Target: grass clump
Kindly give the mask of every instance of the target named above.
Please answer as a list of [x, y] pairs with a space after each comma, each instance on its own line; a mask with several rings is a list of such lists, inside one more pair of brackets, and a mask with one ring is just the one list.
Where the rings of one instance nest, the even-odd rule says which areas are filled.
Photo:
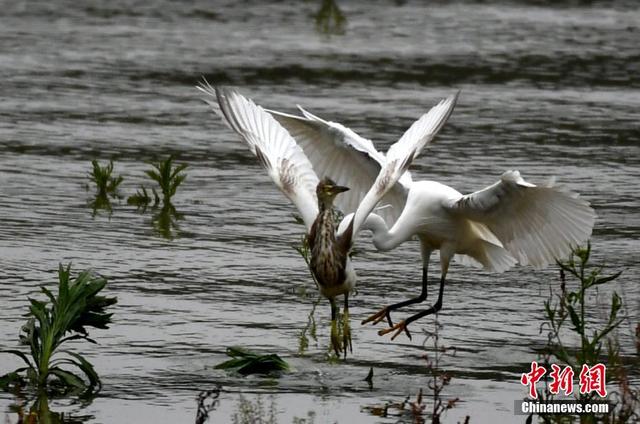
[[153, 169], [144, 172], [153, 180], [156, 181], [160, 188], [163, 195], [163, 205], [166, 206], [171, 204], [171, 199], [175, 194], [178, 188], [186, 178], [186, 174], [180, 174], [187, 166], [187, 164], [181, 164], [174, 167], [173, 164], [173, 157], [171, 154], [166, 160], [156, 163], [152, 163]]
[[110, 197], [117, 198], [118, 196], [117, 190], [124, 178], [120, 175], [116, 177], [112, 176], [114, 167], [112, 160], [107, 165], [103, 166], [96, 160], [92, 160], [92, 170], [88, 173], [89, 178], [96, 186], [96, 193], [94, 198], [90, 200], [88, 204], [93, 210], [94, 218], [98, 210], [106, 210], [111, 213], [112, 207]]
[[118, 186], [123, 182], [123, 177], [120, 175], [116, 177], [112, 175], [114, 166], [111, 160], [108, 165], [102, 166], [95, 158], [92, 162], [92, 170], [89, 174], [89, 178], [96, 186], [97, 190], [96, 197], [106, 197], [109, 195], [116, 198]]
[[[41, 290], [49, 300], [43, 301], [29, 298], [30, 304], [27, 323], [22, 327], [20, 335], [20, 344], [29, 346], [29, 354], [13, 349], [1, 351], [18, 356], [27, 365], [0, 377], [0, 388], [7, 390], [16, 386], [32, 386], [38, 389], [65, 393], [69, 391], [97, 392], [101, 387], [101, 382], [91, 363], [78, 353], [59, 349], [66, 342], [80, 339], [96, 343], [88, 334], [87, 327], [106, 329], [111, 321], [112, 313], [106, 313], [106, 309], [118, 301], [115, 297], [106, 297], [98, 295], [106, 284], [106, 280], [93, 274], [88, 270], [81, 272], [74, 280], [70, 279], [70, 263], [66, 268], [60, 265], [58, 272], [58, 294], [54, 295], [50, 290], [42, 285]], [[80, 371], [86, 377], [86, 381], [69, 368]]]
[[[127, 204], [135, 206], [144, 212], [151, 203], [154, 211], [152, 218], [152, 225], [155, 231], [163, 237], [169, 239], [173, 238], [172, 230], [178, 227], [177, 221], [182, 219], [183, 215], [177, 211], [172, 202], [172, 198], [175, 194], [179, 186], [183, 183], [187, 175], [181, 172], [187, 167], [187, 164], [174, 165], [172, 154], [166, 160], [151, 164], [153, 168], [145, 171], [146, 175], [158, 184], [158, 190], [152, 187], [150, 193], [143, 185], [136, 193], [127, 199]], [[162, 193], [162, 207], [158, 208], [160, 201], [160, 197], [159, 193]]]
[[231, 359], [215, 366], [215, 369], [233, 370], [242, 375], [257, 374], [267, 374], [272, 372], [289, 371], [289, 365], [276, 354], [268, 354], [260, 355], [238, 347], [228, 347], [226, 353]]

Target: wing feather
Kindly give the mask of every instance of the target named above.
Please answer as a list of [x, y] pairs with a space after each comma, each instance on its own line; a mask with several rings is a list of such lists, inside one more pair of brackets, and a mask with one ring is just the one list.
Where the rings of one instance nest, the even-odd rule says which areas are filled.
[[[321, 178], [327, 176], [340, 185], [350, 187], [349, 191], [342, 194], [335, 199], [335, 206], [346, 215], [355, 212], [367, 192], [374, 183], [385, 161], [385, 155], [376, 150], [372, 142], [360, 136], [350, 129], [338, 123], [325, 120], [298, 106], [303, 116], [297, 116], [272, 110], [268, 110], [289, 132], [308, 157], [317, 175]], [[404, 206], [411, 178], [407, 171], [400, 179], [400, 184], [393, 187], [383, 198], [381, 203], [390, 206], [379, 212], [390, 226], [399, 216]]]
[[353, 218], [353, 229], [352, 233], [355, 237], [366, 219], [383, 197], [396, 183], [407, 170], [413, 160], [424, 146], [433, 139], [439, 130], [443, 127], [456, 104], [459, 92], [441, 101], [411, 126], [398, 141], [389, 148], [384, 163], [374, 183], [369, 190], [358, 207]]
[[596, 214], [587, 201], [580, 198], [574, 193], [561, 186], [550, 183], [539, 186], [526, 182], [517, 171], [507, 171], [502, 176], [500, 181], [482, 190], [464, 196], [448, 205], [448, 209], [471, 220], [485, 224], [498, 238], [509, 252], [523, 265], [530, 264], [538, 268], [542, 267], [568, 255], [572, 247], [582, 244], [590, 237], [595, 222]]
[[315, 190], [318, 183], [318, 178], [304, 153], [291, 136], [274, 118], [261, 107], [232, 89], [220, 87], [213, 87], [205, 82], [196, 88], [217, 100], [204, 99], [232, 130], [239, 134], [249, 147], [250, 151], [256, 156], [280, 190], [294, 203], [301, 215], [309, 232], [318, 212], [317, 198]]
[[387, 154], [387, 158], [403, 157], [408, 151], [415, 150], [415, 157], [417, 157], [428, 143], [431, 142], [447, 121], [453, 111], [458, 99], [460, 91], [442, 100], [425, 114], [424, 114], [415, 122], [411, 126], [395, 144], [390, 147]]

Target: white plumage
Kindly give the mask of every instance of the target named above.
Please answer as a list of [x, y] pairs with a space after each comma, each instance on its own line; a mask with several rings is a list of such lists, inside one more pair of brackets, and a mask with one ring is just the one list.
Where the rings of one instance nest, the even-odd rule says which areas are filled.
[[[411, 322], [429, 313], [435, 312], [441, 307], [442, 289], [450, 261], [454, 257], [465, 265], [479, 265], [491, 271], [502, 272], [518, 263], [541, 268], [569, 254], [571, 248], [585, 242], [590, 237], [595, 220], [595, 213], [588, 203], [566, 188], [550, 183], [538, 186], [525, 181], [517, 171], [506, 171], [498, 182], [474, 193], [463, 195], [451, 187], [432, 181], [413, 182], [407, 171], [380, 204], [388, 205], [377, 214], [372, 213], [367, 216], [362, 228], [372, 230], [374, 245], [380, 250], [389, 250], [416, 236], [420, 239], [423, 262], [423, 292], [418, 298], [388, 306], [364, 321], [376, 323], [387, 317], [391, 328], [381, 331], [382, 335], [396, 329], [395, 338]], [[329, 122], [303, 111], [303, 118], [271, 111], [283, 126], [303, 140], [300, 144], [316, 171], [339, 173], [342, 183], [356, 188], [344, 202], [345, 212], [352, 210], [351, 201], [365, 195], [360, 187], [366, 187], [380, 164], [402, 154], [409, 148], [415, 149], [413, 155], [414, 159], [430, 139], [417, 134], [425, 134], [424, 127], [439, 128], [442, 123], [434, 122], [432, 116], [425, 115], [415, 122], [400, 140], [390, 148], [386, 158], [374, 148], [371, 141], [364, 139], [342, 125]], [[389, 314], [390, 310], [426, 300], [426, 271], [433, 250], [439, 250], [441, 259], [441, 286], [438, 300], [434, 306], [393, 326]], [[343, 162], [327, 161], [323, 159], [335, 155], [343, 158]], [[343, 231], [352, 216], [347, 214], [339, 230]], [[342, 168], [345, 161], [349, 167]]]
[[[230, 128], [243, 138], [252, 153], [257, 157], [277, 186], [294, 204], [302, 216], [311, 239], [321, 241], [311, 250], [320, 252], [317, 257], [311, 257], [312, 269], [317, 278], [316, 270], [327, 276], [327, 285], [319, 280], [321, 293], [330, 300], [332, 308], [332, 321], [335, 322], [335, 296], [345, 294], [345, 312], [348, 304], [348, 293], [354, 288], [356, 276], [347, 254], [356, 236], [377, 204], [388, 194], [396, 217], [406, 194], [406, 188], [411, 179], [408, 175], [403, 176], [414, 158], [427, 143], [431, 141], [449, 117], [457, 101], [457, 94], [443, 100], [409, 128], [396, 144], [391, 146], [386, 157], [377, 152], [370, 141], [363, 139], [341, 125], [326, 122], [304, 111], [305, 118], [273, 113], [278, 119], [232, 89], [212, 87], [206, 83], [196, 87], [209, 97], [205, 100]], [[319, 204], [319, 193], [324, 193], [324, 183], [318, 183], [318, 176], [328, 177], [349, 188], [354, 195], [341, 194], [337, 199], [344, 196], [343, 211], [352, 213], [342, 221], [337, 234], [328, 236], [322, 222], [328, 222], [325, 203]], [[333, 341], [334, 333], [332, 323], [332, 341], [337, 354], [339, 349]], [[335, 280], [342, 275], [343, 279], [336, 284]], [[313, 230], [320, 228], [319, 236]], [[398, 179], [403, 182], [397, 187]], [[345, 187], [337, 187], [343, 192]]]

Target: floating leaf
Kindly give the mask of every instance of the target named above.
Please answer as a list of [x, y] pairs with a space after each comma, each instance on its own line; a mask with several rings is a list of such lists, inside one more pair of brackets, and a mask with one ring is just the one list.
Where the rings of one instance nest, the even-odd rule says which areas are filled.
[[289, 371], [289, 365], [276, 354], [266, 354], [262, 355], [248, 351], [238, 347], [231, 347], [227, 349], [226, 354], [233, 358], [215, 366], [216, 369], [234, 370], [243, 375], [256, 374], [265, 374], [277, 371]]

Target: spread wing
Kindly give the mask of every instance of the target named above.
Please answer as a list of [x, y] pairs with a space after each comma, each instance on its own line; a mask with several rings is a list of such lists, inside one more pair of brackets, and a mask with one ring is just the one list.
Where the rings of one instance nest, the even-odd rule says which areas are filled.
[[317, 198], [315, 190], [318, 183], [318, 179], [309, 161], [302, 150], [287, 131], [268, 113], [262, 108], [232, 89], [219, 87], [213, 87], [205, 82], [196, 88], [212, 98], [204, 99], [234, 132], [240, 135], [248, 145], [250, 150], [258, 159], [280, 190], [294, 203], [301, 215], [309, 232], [318, 212]]
[[507, 250], [523, 265], [530, 264], [536, 267], [541, 267], [567, 255], [573, 247], [585, 242], [591, 235], [596, 216], [588, 202], [579, 198], [577, 194], [552, 183], [540, 186], [526, 182], [517, 171], [507, 171], [501, 177], [500, 181], [484, 189], [465, 196], [447, 206], [449, 210], [471, 220], [486, 224], [502, 243]]
[[460, 91], [442, 100], [428, 112], [424, 114], [415, 122], [411, 126], [396, 143], [391, 146], [387, 154], [387, 158], [391, 157], [402, 156], [408, 151], [415, 150], [415, 158], [419, 155], [424, 147], [431, 142], [447, 121], [453, 111], [458, 99]]
[[[360, 136], [350, 129], [338, 123], [327, 121], [314, 115], [298, 106], [303, 116], [297, 116], [275, 111], [268, 110], [288, 131], [305, 153], [319, 177], [328, 176], [338, 184], [351, 189], [336, 198], [335, 204], [345, 215], [355, 212], [367, 192], [372, 186], [386, 161], [384, 154], [376, 150], [372, 142]], [[400, 183], [393, 186], [379, 202], [386, 207], [377, 212], [391, 225], [398, 218], [404, 206], [411, 179], [409, 172], [405, 172], [400, 179]]]
[[459, 92], [440, 102], [415, 122], [403, 135], [399, 140], [389, 148], [385, 159], [385, 163], [372, 186], [365, 196], [355, 213], [353, 219], [353, 235], [357, 234], [368, 216], [386, 193], [393, 187], [425, 145], [432, 140], [450, 116], [456, 104]]

